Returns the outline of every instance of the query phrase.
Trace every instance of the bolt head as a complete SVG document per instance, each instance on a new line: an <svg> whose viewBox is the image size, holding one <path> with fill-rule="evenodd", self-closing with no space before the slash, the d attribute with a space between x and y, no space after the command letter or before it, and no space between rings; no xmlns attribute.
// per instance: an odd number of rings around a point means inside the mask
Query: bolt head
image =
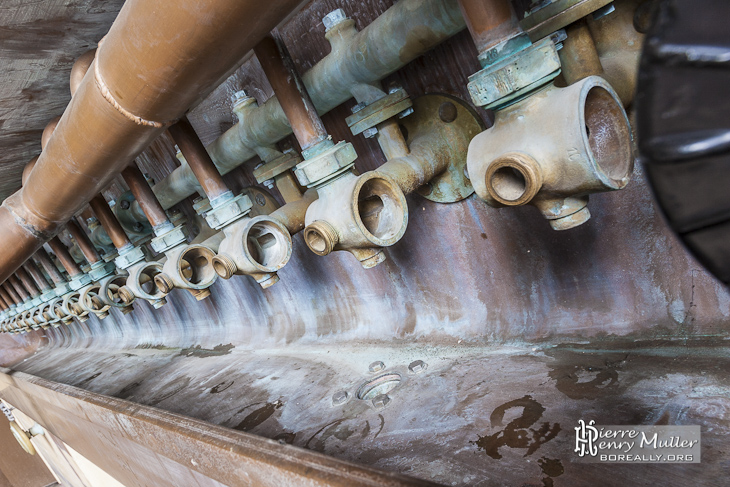
<svg viewBox="0 0 730 487"><path fill-rule="evenodd" d="M347 19L347 17L343 9L336 9L325 16L322 20L325 27L326 31L328 31L334 27Z"/></svg>
<svg viewBox="0 0 730 487"><path fill-rule="evenodd" d="M398 116L399 119L405 118L407 116L411 115L414 111L412 107L410 107L405 110L399 113Z"/></svg>
<svg viewBox="0 0 730 487"><path fill-rule="evenodd" d="M248 93L244 90L239 90L232 95L231 98L232 103L234 104L240 100L243 99L248 98Z"/></svg>
<svg viewBox="0 0 730 487"><path fill-rule="evenodd" d="M378 395L372 399L372 403L375 408L379 410L384 409L391 400L389 396L386 394L382 394Z"/></svg>
<svg viewBox="0 0 730 487"><path fill-rule="evenodd" d="M354 114L360 111L366 107L366 105L362 103L359 103L357 104L351 108L351 112Z"/></svg>
<svg viewBox="0 0 730 487"><path fill-rule="evenodd" d="M271 179L264 181L263 184L267 189L273 189L274 187L274 180L272 179Z"/></svg>
<svg viewBox="0 0 730 487"><path fill-rule="evenodd" d="M375 361L369 365L369 371L372 373L376 373L381 371L385 369L385 364L381 361Z"/></svg>
<svg viewBox="0 0 730 487"><path fill-rule="evenodd" d="M333 406L339 406L345 404L348 400L350 396L348 392L346 391L339 391L335 393L334 393L332 397L332 402Z"/></svg>
<svg viewBox="0 0 730 487"><path fill-rule="evenodd" d="M378 129L375 127L370 127L372 128L367 129L362 132L365 138L369 138L368 139L373 137L378 133Z"/></svg>
<svg viewBox="0 0 730 487"><path fill-rule="evenodd" d="M408 367L409 371L414 374L417 374L422 372L426 370L427 366L427 365L424 361L420 360L416 360L416 361L411 362Z"/></svg>

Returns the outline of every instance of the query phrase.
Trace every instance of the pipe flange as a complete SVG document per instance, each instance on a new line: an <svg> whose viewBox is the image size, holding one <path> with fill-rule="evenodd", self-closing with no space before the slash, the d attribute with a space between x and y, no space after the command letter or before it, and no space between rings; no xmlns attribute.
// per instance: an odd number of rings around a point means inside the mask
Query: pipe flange
<svg viewBox="0 0 730 487"><path fill-rule="evenodd" d="M444 157L448 157L449 163L446 169L416 190L419 195L431 201L439 203L451 203L460 201L472 195L474 190L466 171L468 147L471 140L477 135L486 129L479 115L464 101L446 94L427 94L413 99L414 114L399 122L405 129L406 141L409 147L413 146L414 140L426 134L431 138L438 138L444 141L442 145L449 148Z"/></svg>
<svg viewBox="0 0 730 487"><path fill-rule="evenodd" d="M240 194L225 203L211 209L205 213L205 218L210 227L218 231L223 227L245 216L250 212L253 205L248 195Z"/></svg>
<svg viewBox="0 0 730 487"><path fill-rule="evenodd" d="M560 62L556 47L551 38L546 38L518 52L509 57L487 67L469 77L468 89L473 102L477 106L495 110L499 109L514 103L525 96L548 83L560 73Z"/></svg>
<svg viewBox="0 0 730 487"><path fill-rule="evenodd" d="M503 154L490 163L485 175L485 183L490 196L498 202L506 206L518 206L526 204L534 198L542 187L543 179L542 173L536 160L527 154L516 152Z"/></svg>
<svg viewBox="0 0 730 487"><path fill-rule="evenodd" d="M150 244L153 250L158 253L163 253L176 246L186 242L186 237L182 225L180 225L167 232L152 239L151 244Z"/></svg>
<svg viewBox="0 0 730 487"><path fill-rule="evenodd" d="M284 153L280 156L265 164L260 166L253 171L253 174L259 184L272 179L281 174L292 169L300 163L303 162L301 156L294 151L289 151Z"/></svg>
<svg viewBox="0 0 730 487"><path fill-rule="evenodd" d="M114 261L117 267L121 269L127 269L137 263L143 261L145 257L141 247L132 247L128 249L121 251L118 256Z"/></svg>
<svg viewBox="0 0 730 487"><path fill-rule="evenodd" d="M351 143L340 141L340 142L309 158L305 155L305 161L297 165L294 172L300 184L309 188L315 187L323 184L350 169L357 158L357 154Z"/></svg>
<svg viewBox="0 0 730 487"><path fill-rule="evenodd" d="M406 92L403 88L397 88L390 93L370 104L358 110L350 116L346 118L346 122L353 135L357 135L407 110L412 107L412 102Z"/></svg>
<svg viewBox="0 0 730 487"><path fill-rule="evenodd" d="M115 265L112 263L108 263L103 261L99 261L91 265L90 271L88 273L92 281L93 282L97 282L107 276L113 274L116 269Z"/></svg>

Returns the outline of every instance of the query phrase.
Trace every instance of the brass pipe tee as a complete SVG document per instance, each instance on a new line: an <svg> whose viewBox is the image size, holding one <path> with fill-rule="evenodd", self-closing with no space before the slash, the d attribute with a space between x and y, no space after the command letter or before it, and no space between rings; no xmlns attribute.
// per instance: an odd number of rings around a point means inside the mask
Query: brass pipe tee
<svg viewBox="0 0 730 487"><path fill-rule="evenodd" d="M365 268L373 267L386 260L381 248L393 245L401 239L407 227L408 217L408 210L405 197L394 178L377 171L371 171L357 177L352 171L348 171L336 179L316 189L320 197L308 207L305 218L304 240L314 253L324 256L335 250L344 250L352 253Z"/></svg>
<svg viewBox="0 0 730 487"><path fill-rule="evenodd" d="M143 261L133 265L125 270L130 274L127 278L126 285L122 287L117 291L118 297L122 302L128 305L132 304L136 298L142 299L148 301L156 310L166 304L165 296L168 294L159 290L154 281L155 277L162 272L163 264L159 262L147 262Z"/></svg>
<svg viewBox="0 0 730 487"><path fill-rule="evenodd" d="M207 246L200 244L189 245L185 244L166 251L166 259L162 267L162 272L154 276L154 282L158 290L162 293L167 294L176 288L189 290L198 301L210 296L209 287L214 283L218 276L213 268L213 259L216 255L215 251Z"/></svg>
<svg viewBox="0 0 730 487"><path fill-rule="evenodd" d="M555 230L565 230L579 225L591 218L587 206L589 194L622 189L627 185L633 170L632 137L627 117L618 96L608 83L598 76L591 76L566 88L550 87L496 113L494 126L475 137L469 145L467 160L468 173L477 195L493 207L517 206L529 204L537 207Z"/></svg>
<svg viewBox="0 0 730 487"><path fill-rule="evenodd" d="M216 274L224 279L228 279L235 275L250 275L265 289L279 281L277 271L284 267L291 257L292 249L292 241L289 232L283 224L269 216L261 215L253 218L244 218L224 228L223 232L225 236L218 249L218 254L213 260L213 264Z"/></svg>

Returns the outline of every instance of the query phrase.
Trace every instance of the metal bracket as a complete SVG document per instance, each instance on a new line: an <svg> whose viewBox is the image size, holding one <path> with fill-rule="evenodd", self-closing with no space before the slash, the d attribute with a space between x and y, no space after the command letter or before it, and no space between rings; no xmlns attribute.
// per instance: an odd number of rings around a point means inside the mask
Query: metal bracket
<svg viewBox="0 0 730 487"><path fill-rule="evenodd" d="M357 135L407 110L412 107L412 102L405 90L401 88L397 88L387 95L368 105L355 112L354 114L346 118L346 122L353 135Z"/></svg>

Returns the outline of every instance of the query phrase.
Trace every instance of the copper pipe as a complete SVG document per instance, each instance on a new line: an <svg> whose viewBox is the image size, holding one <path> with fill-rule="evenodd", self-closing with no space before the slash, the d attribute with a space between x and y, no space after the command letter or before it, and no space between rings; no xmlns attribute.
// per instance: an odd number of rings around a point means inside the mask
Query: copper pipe
<svg viewBox="0 0 730 487"><path fill-rule="evenodd" d="M23 170L21 178L21 184L24 186L29 176L39 157L40 156L36 156L27 163Z"/></svg>
<svg viewBox="0 0 730 487"><path fill-rule="evenodd" d="M303 150L307 149L327 138L327 132L299 76L286 48L280 39L275 39L269 34L253 49L268 80L272 87L291 126L293 132Z"/></svg>
<svg viewBox="0 0 730 487"><path fill-rule="evenodd" d="M88 203L102 226L109 236L116 249L119 250L131 246L131 242L116 217L113 213L107 202L102 195L98 194Z"/></svg>
<svg viewBox="0 0 730 487"><path fill-rule="evenodd" d="M204 146L198 137L193 128L187 120L183 119L169 128L169 132L185 158L188 164L210 201L229 192L229 190L211 159Z"/></svg>
<svg viewBox="0 0 730 487"><path fill-rule="evenodd" d="M46 126L43 131L41 138L41 147L44 151L46 147L61 118L60 116L52 119Z"/></svg>
<svg viewBox="0 0 730 487"><path fill-rule="evenodd" d="M73 219L68 222L66 226L78 246L89 264L94 264L102 260L93 244L87 235L77 222Z"/></svg>
<svg viewBox="0 0 730 487"><path fill-rule="evenodd" d="M6 310L9 309L10 305L6 303L5 299L0 294L0 307L2 310Z"/></svg>
<svg viewBox="0 0 730 487"><path fill-rule="evenodd" d="M43 267L46 272L50 277L54 284L61 284L67 282L64 276L58 269L49 256L44 248L40 248L35 254L35 258L38 262Z"/></svg>
<svg viewBox="0 0 730 487"><path fill-rule="evenodd" d="M5 285L3 284L0 288L0 295L5 303L10 307L17 303L11 296L6 289Z"/></svg>
<svg viewBox="0 0 730 487"><path fill-rule="evenodd" d="M51 249L59 260L70 276L74 277L83 273L82 272L78 265L71 256L68 250L61 240L57 237L53 237L48 243Z"/></svg>
<svg viewBox="0 0 730 487"><path fill-rule="evenodd" d="M80 56L75 62L72 67L70 75L70 88L71 96L73 97L81 83L86 73L95 59L97 49L91 49Z"/></svg>
<svg viewBox="0 0 730 487"><path fill-rule="evenodd" d="M17 276L14 274L8 277L8 281L13 289L15 290L17 294L20 298L21 302L25 302L26 300L30 299L30 295L28 291L23 287L23 285Z"/></svg>
<svg viewBox="0 0 730 487"><path fill-rule="evenodd" d="M23 266L22 266L16 271L16 275L20 280L23 286L29 293L31 297L36 297L40 295L40 291L35 283Z"/></svg>
<svg viewBox="0 0 730 487"><path fill-rule="evenodd" d="M162 206L158 201L155 195L144 176L135 162L122 171L121 175L147 218L153 227L156 228L162 225L170 223L168 218Z"/></svg>
<svg viewBox="0 0 730 487"><path fill-rule="evenodd" d="M563 77L568 85L570 85L587 77L593 75L601 75L604 71L591 33L585 20L581 19L568 27L566 29L567 38L563 42L563 47L559 52Z"/></svg>
<svg viewBox="0 0 730 487"><path fill-rule="evenodd" d="M522 32L515 12L509 0L459 0L459 5L469 31L480 54L488 50L497 44Z"/></svg>
<svg viewBox="0 0 730 487"><path fill-rule="evenodd" d="M23 302L23 301L15 290L16 289L12 286L11 286L9 281L5 281L5 284L2 285L3 290L7 293L15 304L19 304Z"/></svg>
<svg viewBox="0 0 730 487"><path fill-rule="evenodd" d="M127 0L100 46L90 72L83 79L24 186L5 200L0 208L0 225L3 251L0 255L0 281L4 280L53 235L95 195L99 192L173 122L198 101L203 98L244 61L246 53L300 4L302 0L271 0L264 9L256 0L166 0L159 2L144 0Z"/></svg>
<svg viewBox="0 0 730 487"><path fill-rule="evenodd" d="M37 266L35 262L30 258L22 267L29 273L40 290L44 292L52 288L51 284L43 274L41 270Z"/></svg>

